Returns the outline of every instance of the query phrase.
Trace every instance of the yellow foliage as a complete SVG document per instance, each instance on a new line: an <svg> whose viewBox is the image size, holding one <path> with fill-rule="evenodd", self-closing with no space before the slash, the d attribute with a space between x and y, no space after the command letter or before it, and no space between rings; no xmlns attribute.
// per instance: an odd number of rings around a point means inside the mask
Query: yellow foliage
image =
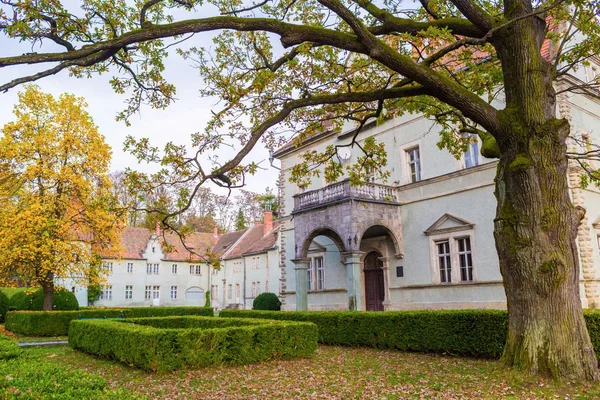
<svg viewBox="0 0 600 400"><path fill-rule="evenodd" d="M0 139L0 247L0 282L19 278L35 285L52 284L54 277L73 278L82 282L97 278L98 253L117 254L121 227L120 218L113 212L116 202L110 192L111 182L108 175L111 156L111 150L86 110L85 100L66 93L56 98L32 85L19 94L19 101L14 110L15 120L4 125Z"/></svg>

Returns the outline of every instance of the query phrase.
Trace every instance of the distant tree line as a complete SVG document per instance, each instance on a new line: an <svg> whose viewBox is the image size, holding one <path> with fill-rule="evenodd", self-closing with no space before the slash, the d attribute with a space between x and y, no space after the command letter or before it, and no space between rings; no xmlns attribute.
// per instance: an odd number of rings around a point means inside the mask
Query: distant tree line
<svg viewBox="0 0 600 400"><path fill-rule="evenodd" d="M273 213L275 218L278 218L279 198L276 191L268 187L263 194L241 189L233 191L228 195L215 194L209 187L201 187L192 199L190 207L183 213L170 218L169 224L179 229L200 232L212 232L216 226L221 233L244 229L257 221L262 222L264 210L269 208ZM120 206L127 212L127 225L135 227L145 227L152 230L167 215L178 209L179 194L186 189L180 186L160 186L151 191L139 191L129 185L126 171L119 170L110 174L113 184L113 190Z"/></svg>

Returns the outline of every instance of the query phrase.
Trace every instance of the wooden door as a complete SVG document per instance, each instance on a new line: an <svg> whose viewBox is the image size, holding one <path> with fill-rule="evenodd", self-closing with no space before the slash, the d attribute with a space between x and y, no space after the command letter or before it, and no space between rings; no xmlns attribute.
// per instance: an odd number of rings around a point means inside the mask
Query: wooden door
<svg viewBox="0 0 600 400"><path fill-rule="evenodd" d="M365 286L366 310L369 311L383 311L384 290L383 263L378 258L382 256L377 252L371 252L365 257L364 262Z"/></svg>

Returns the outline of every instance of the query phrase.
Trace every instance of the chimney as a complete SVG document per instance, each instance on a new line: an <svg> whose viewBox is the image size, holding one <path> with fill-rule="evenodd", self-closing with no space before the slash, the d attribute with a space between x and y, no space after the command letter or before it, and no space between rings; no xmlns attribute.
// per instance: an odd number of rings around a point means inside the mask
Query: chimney
<svg viewBox="0 0 600 400"><path fill-rule="evenodd" d="M264 235L265 235L270 231L272 230L273 226L273 217L271 209L270 211L270 206L266 206L264 212Z"/></svg>
<svg viewBox="0 0 600 400"><path fill-rule="evenodd" d="M213 232L213 234L214 238L218 238L219 237L218 228L219 227L215 226Z"/></svg>

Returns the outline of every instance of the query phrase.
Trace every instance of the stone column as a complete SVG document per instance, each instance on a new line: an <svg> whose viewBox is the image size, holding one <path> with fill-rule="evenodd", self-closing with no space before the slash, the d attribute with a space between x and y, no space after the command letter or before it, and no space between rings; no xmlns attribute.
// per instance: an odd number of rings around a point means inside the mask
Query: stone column
<svg viewBox="0 0 600 400"><path fill-rule="evenodd" d="M307 292L307 270L311 259L294 259L290 261L292 261L295 265L296 289L295 291L296 295L296 311L308 311Z"/></svg>
<svg viewBox="0 0 600 400"><path fill-rule="evenodd" d="M347 277L348 303L348 309L352 311L353 310L359 311L363 310L362 280L361 279L362 264L361 259L363 252L357 251L345 252L341 254L345 259L344 264L346 265Z"/></svg>
<svg viewBox="0 0 600 400"><path fill-rule="evenodd" d="M379 260L382 261L383 265L384 291L384 299L383 304L385 312L386 311L390 310L392 303L390 293L390 279L389 270L390 272L389 263L389 257L379 257Z"/></svg>

